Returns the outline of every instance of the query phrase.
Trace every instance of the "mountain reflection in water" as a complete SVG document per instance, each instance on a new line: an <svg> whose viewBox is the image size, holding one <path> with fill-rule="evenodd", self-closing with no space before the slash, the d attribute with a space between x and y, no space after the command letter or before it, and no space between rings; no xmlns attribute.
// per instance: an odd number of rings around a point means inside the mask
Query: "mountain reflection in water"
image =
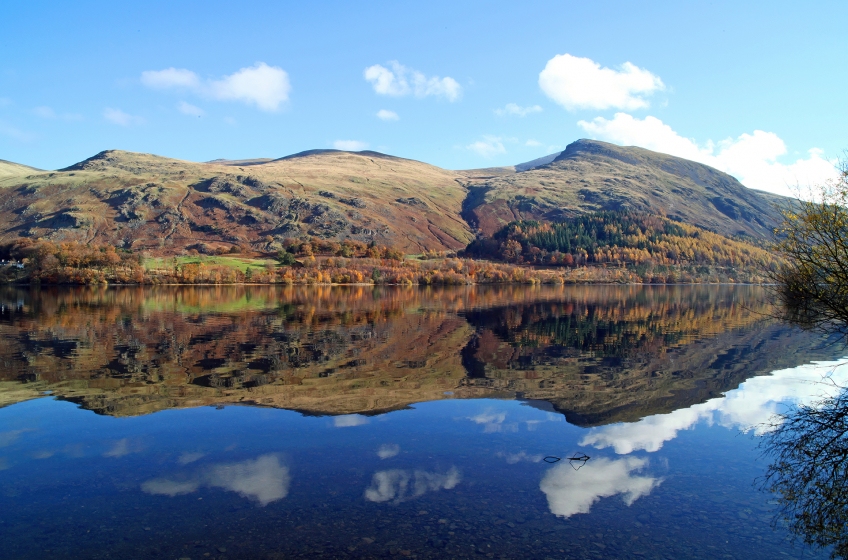
<svg viewBox="0 0 848 560"><path fill-rule="evenodd" d="M751 437L738 437L739 430L761 435L761 425L787 403L814 403L823 374L848 384L848 367L809 362L838 353L817 338L773 322L763 289L752 287L515 286L420 289L238 286L22 290L0 289L0 516L4 557L17 558L440 558L773 558L784 555L824 558L828 552L788 548L786 529L769 527L776 508L751 482L764 473ZM592 456L577 468L567 457Z"/></svg>
<svg viewBox="0 0 848 560"><path fill-rule="evenodd" d="M46 391L98 413L117 416L145 414L165 409L235 403L292 409L311 414L368 415L403 408L415 402L452 398L491 397L545 401L574 425L589 426L628 421L701 403L739 385L744 379L823 356L818 339L774 322L763 289L755 287L513 286L433 289L353 287L236 287L97 288L33 290L0 289L0 406L34 398ZM365 420L363 416L339 416L337 425Z"/></svg>

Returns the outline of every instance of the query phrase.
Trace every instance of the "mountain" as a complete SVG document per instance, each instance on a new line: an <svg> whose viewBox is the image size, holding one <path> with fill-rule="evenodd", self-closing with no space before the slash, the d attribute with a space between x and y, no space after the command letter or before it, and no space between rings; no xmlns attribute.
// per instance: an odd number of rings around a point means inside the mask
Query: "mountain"
<svg viewBox="0 0 848 560"><path fill-rule="evenodd" d="M267 252L286 237L352 238L397 247L413 253L429 249L460 249L474 237L460 214L466 191L457 182L455 173L420 162L369 152L358 153L321 151L269 161L195 163L146 154L106 150L86 160L56 172L0 180L0 242L24 236L85 242L104 242L126 248L171 253L202 242L214 246L246 245Z"/></svg>
<svg viewBox="0 0 848 560"><path fill-rule="evenodd" d="M588 211L633 209L650 214L660 214L728 236L746 236L761 241L769 238L780 217L774 206L789 200L746 188L732 177L705 165L635 147L621 147L591 140L578 140L561 152L515 166L461 171L446 170L424 163L371 151L312 150L276 159L219 160L197 163L144 154L110 150L53 173L0 161L0 243L23 237L103 243L161 254L174 254L193 246L227 248L237 245L257 251L276 251L284 239L315 236L326 239L353 239L395 247L409 253L463 248L478 235L491 235L508 222L518 219L557 220Z"/></svg>
<svg viewBox="0 0 848 560"><path fill-rule="evenodd" d="M591 140L580 140L571 144L548 164L536 165L539 160L518 166L528 170L489 176L467 173L462 185L470 190L463 214L467 221L485 235L490 235L509 222L520 219L557 220L582 212L604 210L634 210L652 214L664 214L673 219L711 230L726 236L742 235L767 240L781 219L775 205L789 199L746 188L733 177L706 165L636 147L623 147Z"/></svg>
<svg viewBox="0 0 848 560"><path fill-rule="evenodd" d="M4 160L0 160L0 179L8 177L26 175L42 171L41 170L28 166Z"/></svg>

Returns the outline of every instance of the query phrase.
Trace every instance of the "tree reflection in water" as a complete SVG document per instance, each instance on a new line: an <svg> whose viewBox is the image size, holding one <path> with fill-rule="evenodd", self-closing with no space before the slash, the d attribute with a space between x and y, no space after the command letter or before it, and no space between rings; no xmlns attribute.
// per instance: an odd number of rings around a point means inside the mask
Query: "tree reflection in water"
<svg viewBox="0 0 848 560"><path fill-rule="evenodd" d="M761 443L764 454L772 460L762 481L762 489L776 494L780 509L774 523L787 525L792 533L808 545L823 547L833 546L832 558L848 558L848 390L838 387L835 395L828 396L811 405L801 405L789 412L776 417L772 429Z"/></svg>

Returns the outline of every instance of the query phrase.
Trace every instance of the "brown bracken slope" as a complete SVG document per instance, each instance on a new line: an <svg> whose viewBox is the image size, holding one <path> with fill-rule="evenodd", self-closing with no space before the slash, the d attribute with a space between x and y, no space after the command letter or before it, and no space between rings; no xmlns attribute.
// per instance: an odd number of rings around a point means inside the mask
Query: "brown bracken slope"
<svg viewBox="0 0 848 560"><path fill-rule="evenodd" d="M102 243L158 254L176 254L200 243L211 249L236 246L255 251L277 251L285 238L353 239L395 247L408 252L461 249L478 234L490 234L514 219L556 220L580 212L607 209L628 209L661 214L726 235L746 235L760 240L768 238L779 217L775 207L781 198L746 188L732 177L704 165L635 147L623 147L584 139L571 144L551 162L531 169L521 166L454 172L420 162L367 151L314 150L274 160L220 160L198 163L122 151L106 151L62 170L50 172L2 162L0 169L0 244L23 237Z"/></svg>

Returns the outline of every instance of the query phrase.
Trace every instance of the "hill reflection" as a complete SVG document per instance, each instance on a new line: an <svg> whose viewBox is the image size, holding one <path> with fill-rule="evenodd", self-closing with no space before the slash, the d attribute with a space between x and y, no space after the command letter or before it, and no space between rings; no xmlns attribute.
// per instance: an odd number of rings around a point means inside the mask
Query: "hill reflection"
<svg viewBox="0 0 848 560"><path fill-rule="evenodd" d="M241 404L286 408L314 414L372 414L407 407L410 403L448 398L491 397L546 401L578 425L596 425L638 418L696 404L734 387L749 377L822 357L813 338L773 322L762 290L754 287L520 286L425 289L412 288L238 286L22 290L11 288L0 289L0 406L36 397L46 391L101 414L120 416L145 414L165 409L209 405Z"/></svg>

